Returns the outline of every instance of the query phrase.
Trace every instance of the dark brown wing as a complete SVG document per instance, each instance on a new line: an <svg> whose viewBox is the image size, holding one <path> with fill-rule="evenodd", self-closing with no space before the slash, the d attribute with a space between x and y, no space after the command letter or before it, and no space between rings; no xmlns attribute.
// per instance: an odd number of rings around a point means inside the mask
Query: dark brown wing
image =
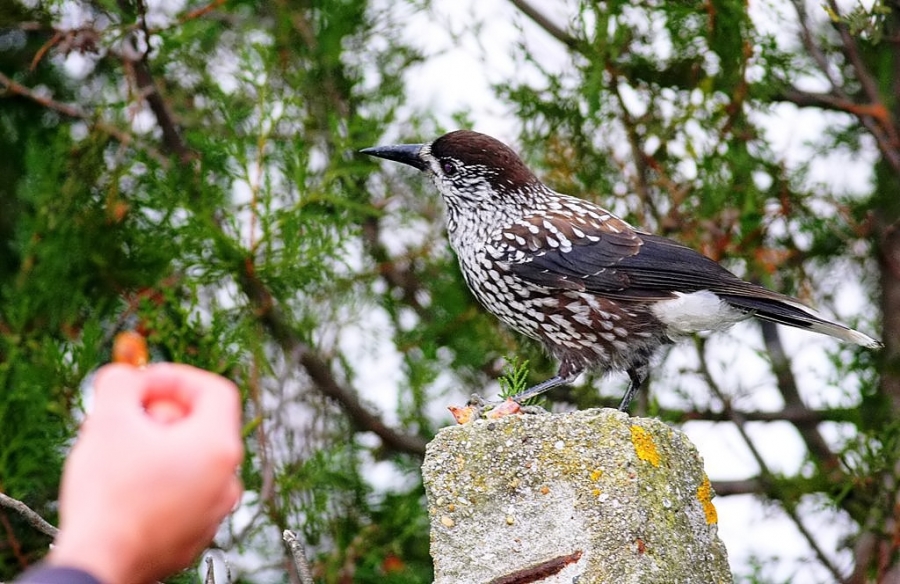
<svg viewBox="0 0 900 584"><path fill-rule="evenodd" d="M586 206L587 216L564 209L528 217L500 233L499 239L486 250L498 260L507 263L510 272L524 281L549 288L586 291L610 298L625 300L664 300L686 293L708 290L732 306L767 320L815 331L869 347L881 347L878 341L842 325L825 320L796 299L742 280L712 260L692 249L666 238L636 231L626 223L594 206Z"/></svg>
<svg viewBox="0 0 900 584"><path fill-rule="evenodd" d="M506 263L513 274L528 282L550 288L593 291L606 294L622 292L631 286L627 275L615 267L624 259L639 253L642 243L636 232L624 222L598 209L596 213L572 213L568 211L544 212L524 218L502 231L487 252L496 260Z"/></svg>
<svg viewBox="0 0 900 584"><path fill-rule="evenodd" d="M547 287L588 291L623 300L671 299L674 293L689 293L701 290L709 290L725 297L767 297L781 301L788 298L754 284L742 280L714 261L692 249L666 238L636 231L623 221L609 214L593 219L561 212L544 212L522 220L501 233L503 256L497 258L508 263L510 271L523 280Z"/></svg>

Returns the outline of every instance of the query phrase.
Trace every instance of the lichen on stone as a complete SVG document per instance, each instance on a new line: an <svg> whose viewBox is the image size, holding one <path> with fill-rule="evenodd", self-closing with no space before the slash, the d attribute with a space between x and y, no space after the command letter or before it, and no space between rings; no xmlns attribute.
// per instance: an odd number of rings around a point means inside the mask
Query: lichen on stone
<svg viewBox="0 0 900 584"><path fill-rule="evenodd" d="M631 425L630 429L633 443L638 458L653 465L658 468L660 460L660 456L652 437L650 433L640 426L635 425Z"/></svg>

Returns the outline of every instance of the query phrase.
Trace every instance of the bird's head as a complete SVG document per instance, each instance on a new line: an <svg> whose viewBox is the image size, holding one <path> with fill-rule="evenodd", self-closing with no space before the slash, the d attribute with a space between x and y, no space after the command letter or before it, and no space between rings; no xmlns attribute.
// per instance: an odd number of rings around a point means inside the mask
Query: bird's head
<svg viewBox="0 0 900 584"><path fill-rule="evenodd" d="M458 130L444 135L430 143L383 146L362 149L362 153L410 165L427 173L451 207L463 208L467 206L498 205L514 201L510 199L539 187L541 183L511 148L492 137L469 130Z"/></svg>

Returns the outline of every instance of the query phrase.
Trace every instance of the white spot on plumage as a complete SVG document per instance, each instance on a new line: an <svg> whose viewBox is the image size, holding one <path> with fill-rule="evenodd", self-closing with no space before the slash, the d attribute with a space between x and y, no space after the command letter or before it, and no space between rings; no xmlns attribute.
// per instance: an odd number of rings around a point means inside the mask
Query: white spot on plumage
<svg viewBox="0 0 900 584"><path fill-rule="evenodd" d="M593 323L592 319L587 315L579 313L572 316L573 319L577 322L587 327L592 327ZM595 339L594 335L591 334L590 336Z"/></svg>

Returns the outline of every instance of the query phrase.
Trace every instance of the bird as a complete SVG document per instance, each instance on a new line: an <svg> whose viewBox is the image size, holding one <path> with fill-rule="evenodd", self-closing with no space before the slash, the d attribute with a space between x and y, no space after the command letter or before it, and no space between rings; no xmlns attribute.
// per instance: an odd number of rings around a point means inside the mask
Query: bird
<svg viewBox="0 0 900 584"><path fill-rule="evenodd" d="M378 146L361 149L361 153L411 166L427 174L446 203L446 230L467 286L482 306L512 329L539 342L560 363L556 375L513 396L517 403L573 381L585 371L626 373L630 382L618 408L625 412L649 374L654 356L662 347L697 332L720 331L751 317L824 334L871 349L883 346L878 340L841 324L827 320L799 300L742 279L708 257L669 238L642 231L593 202L554 191L542 182L509 146L490 136L470 130L455 130L427 143Z"/></svg>

